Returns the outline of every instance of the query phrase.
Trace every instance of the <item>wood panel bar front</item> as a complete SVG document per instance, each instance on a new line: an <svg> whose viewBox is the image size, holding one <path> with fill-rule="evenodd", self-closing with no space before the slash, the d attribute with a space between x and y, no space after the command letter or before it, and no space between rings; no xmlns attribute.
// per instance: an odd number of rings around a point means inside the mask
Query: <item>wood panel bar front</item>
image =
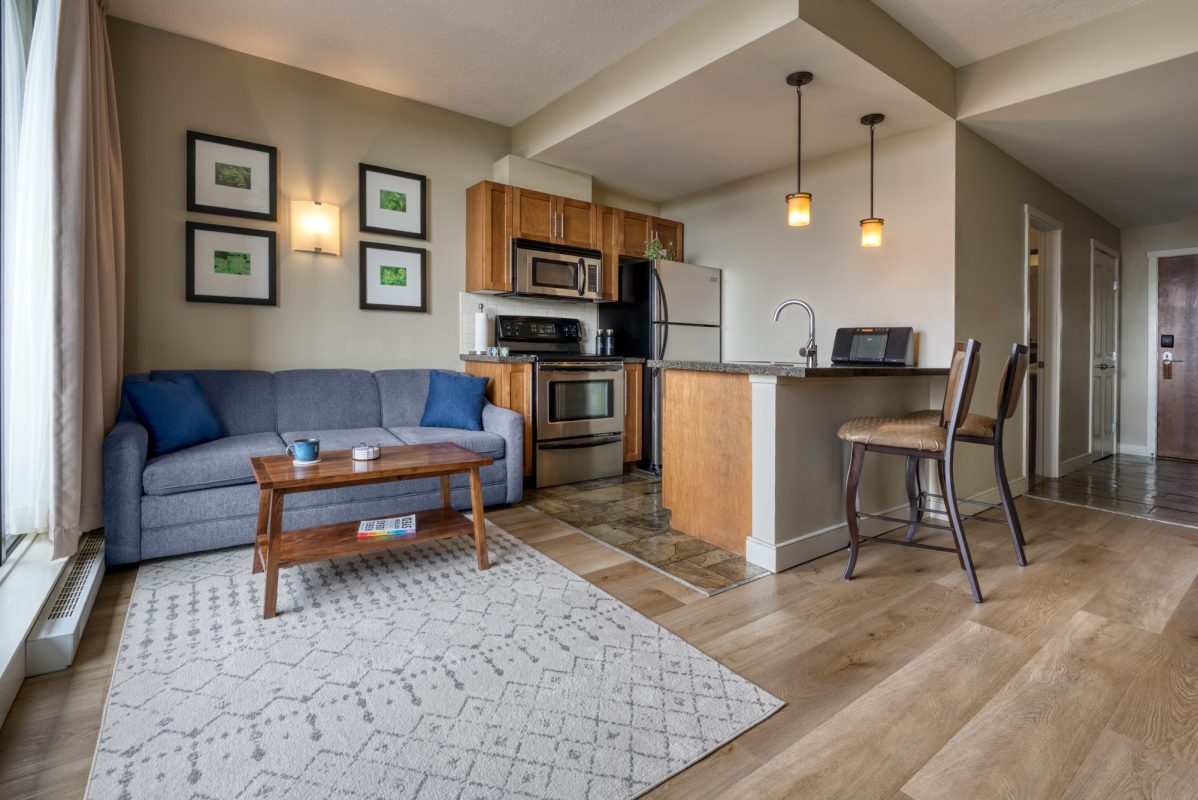
<svg viewBox="0 0 1198 800"><path fill-rule="evenodd" d="M664 371L663 408L663 505L671 510L671 527L743 555L746 538L752 533L752 397L749 375L668 369Z"/></svg>

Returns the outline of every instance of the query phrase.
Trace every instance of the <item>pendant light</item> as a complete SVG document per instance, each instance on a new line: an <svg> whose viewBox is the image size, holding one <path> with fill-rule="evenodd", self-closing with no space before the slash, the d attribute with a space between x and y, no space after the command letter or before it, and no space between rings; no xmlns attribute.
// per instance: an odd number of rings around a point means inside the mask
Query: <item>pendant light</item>
<svg viewBox="0 0 1198 800"><path fill-rule="evenodd" d="M882 228L885 220L874 215L874 152L875 126L885 120L884 114L874 113L863 116L860 120L861 124L869 126L870 139L870 217L860 220L861 230L861 246L866 247L879 247L882 243Z"/></svg>
<svg viewBox="0 0 1198 800"><path fill-rule="evenodd" d="M796 88L797 106L796 167L796 191L786 196L788 208L788 225L793 226L806 226L810 224L810 216L811 194L801 191L801 163L802 87L812 81L813 77L812 72L800 71L789 74L786 79L787 84Z"/></svg>

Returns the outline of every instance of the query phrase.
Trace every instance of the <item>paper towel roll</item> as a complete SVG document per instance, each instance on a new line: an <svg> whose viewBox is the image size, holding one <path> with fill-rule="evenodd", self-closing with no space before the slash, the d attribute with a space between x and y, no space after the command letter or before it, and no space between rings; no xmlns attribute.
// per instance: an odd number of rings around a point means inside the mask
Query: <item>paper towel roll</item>
<svg viewBox="0 0 1198 800"><path fill-rule="evenodd" d="M474 348L475 352L485 352L488 348L488 316L480 303L479 310L475 314Z"/></svg>

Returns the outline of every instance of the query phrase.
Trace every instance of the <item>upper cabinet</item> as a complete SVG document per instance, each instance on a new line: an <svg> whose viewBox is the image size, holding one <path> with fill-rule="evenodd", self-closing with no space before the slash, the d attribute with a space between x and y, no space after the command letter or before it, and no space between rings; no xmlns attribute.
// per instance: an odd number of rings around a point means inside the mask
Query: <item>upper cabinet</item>
<svg viewBox="0 0 1198 800"><path fill-rule="evenodd" d="M604 300L618 300L618 256L643 257L648 243L656 236L668 247L672 247L679 261L683 258L683 227L680 223L639 213L484 180L467 190L467 292L511 292L511 240L522 239L600 250L604 255Z"/></svg>

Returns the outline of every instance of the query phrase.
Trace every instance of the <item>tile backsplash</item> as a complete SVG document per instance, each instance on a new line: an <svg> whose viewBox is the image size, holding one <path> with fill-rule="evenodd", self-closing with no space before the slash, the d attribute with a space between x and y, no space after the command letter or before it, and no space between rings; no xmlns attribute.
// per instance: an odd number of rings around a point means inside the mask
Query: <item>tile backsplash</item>
<svg viewBox="0 0 1198 800"><path fill-rule="evenodd" d="M459 296L460 316L460 332L459 353L465 354L474 349L475 333L475 315L481 303L487 316L487 347L495 345L495 315L528 315L578 318L581 322L584 352L594 353L594 335L597 322L596 304L588 303L461 292Z"/></svg>

